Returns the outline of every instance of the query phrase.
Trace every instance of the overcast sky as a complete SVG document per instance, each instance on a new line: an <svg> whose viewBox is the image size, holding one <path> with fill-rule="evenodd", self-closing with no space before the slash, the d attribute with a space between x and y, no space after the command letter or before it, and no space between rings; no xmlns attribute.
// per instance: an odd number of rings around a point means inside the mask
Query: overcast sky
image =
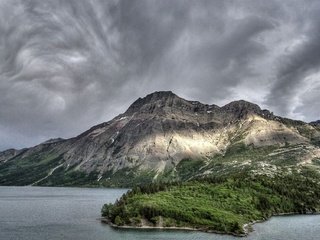
<svg viewBox="0 0 320 240"><path fill-rule="evenodd" d="M137 0L118 1L78 0L31 0L0 0L0 150L11 147L19 148L36 144L50 138L59 137L72 137L94 125L109 120L126 109L132 101L151 92L159 90L171 90L182 97L211 104L223 105L233 100L243 99L253 102L279 115L306 121L320 119L320 1L282 0L223 1Z"/></svg>

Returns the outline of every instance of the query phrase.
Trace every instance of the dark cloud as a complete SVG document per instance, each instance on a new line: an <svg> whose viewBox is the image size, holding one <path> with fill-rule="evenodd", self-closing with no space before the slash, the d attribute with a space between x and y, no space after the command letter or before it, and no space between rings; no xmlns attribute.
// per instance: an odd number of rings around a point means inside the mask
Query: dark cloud
<svg viewBox="0 0 320 240"><path fill-rule="evenodd" d="M313 83L314 85L309 89L303 92L303 96L301 96L301 98L300 102L296 108L295 107L294 113L304 116L309 116L307 117L311 120L309 121L315 120L319 120L319 115L320 103L319 99L320 93L320 84L318 79L318 83ZM315 78L319 79L319 75Z"/></svg>
<svg viewBox="0 0 320 240"><path fill-rule="evenodd" d="M125 109L136 98L157 90L171 90L184 97L210 103L223 104L232 100L241 98L258 103L281 115L308 120L313 120L320 117L316 108L311 103L316 101L320 91L311 88L318 85L317 72L320 62L318 53L320 49L319 41L320 21L317 14L320 4L316 1L303 2L299 1L263 1L161 0L123 0L117 1L87 0L0 0L0 148L29 146L52 137L71 137L97 123L108 120Z"/></svg>
<svg viewBox="0 0 320 240"><path fill-rule="evenodd" d="M273 108L277 113L285 115L292 113L299 113L298 109L302 110L300 106L297 110L295 100L303 101L304 96L297 96L310 80L310 76L319 72L320 66L320 14L319 16L320 5L315 8L312 8L308 14L310 19L307 23L306 29L297 29L297 33L298 37L294 45L281 55L279 61L279 66L277 70L276 81L272 87L267 99L267 105ZM312 109L314 105L304 106L304 107ZM311 115L306 115L305 117L310 119ZM316 111L312 115L319 115ZM315 84L313 81L312 83L313 87Z"/></svg>

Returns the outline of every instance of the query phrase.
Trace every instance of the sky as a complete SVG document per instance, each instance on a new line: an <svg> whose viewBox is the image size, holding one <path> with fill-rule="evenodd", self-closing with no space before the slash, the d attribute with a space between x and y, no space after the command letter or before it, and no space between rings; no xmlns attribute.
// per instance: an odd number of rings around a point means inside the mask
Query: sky
<svg viewBox="0 0 320 240"><path fill-rule="evenodd" d="M278 115L309 122L320 118L320 1L280 0L245 0L239 1L221 0L119 0L0 0L0 150L32 146L48 139L58 137L66 138L75 136L96 124L107 121L124 111L136 99L155 91L170 90L184 98L222 106L230 101L242 99L256 103Z"/></svg>

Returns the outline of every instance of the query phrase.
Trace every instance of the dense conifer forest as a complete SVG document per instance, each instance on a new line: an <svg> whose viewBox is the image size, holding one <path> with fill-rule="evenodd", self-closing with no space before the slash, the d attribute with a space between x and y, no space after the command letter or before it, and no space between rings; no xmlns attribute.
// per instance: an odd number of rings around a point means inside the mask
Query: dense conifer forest
<svg viewBox="0 0 320 240"><path fill-rule="evenodd" d="M267 219L273 215L288 213L297 213L301 214L317 212L320 208L320 186L318 180L318 176L312 175L312 172L294 172L290 174L274 176L258 175L254 176L245 173L227 177L219 177L201 178L187 182L157 183L136 187L129 191L113 204L107 204L103 206L102 215L115 226L150 227L165 227L192 228L197 230L219 232L242 235L247 233L246 224L256 221Z"/></svg>

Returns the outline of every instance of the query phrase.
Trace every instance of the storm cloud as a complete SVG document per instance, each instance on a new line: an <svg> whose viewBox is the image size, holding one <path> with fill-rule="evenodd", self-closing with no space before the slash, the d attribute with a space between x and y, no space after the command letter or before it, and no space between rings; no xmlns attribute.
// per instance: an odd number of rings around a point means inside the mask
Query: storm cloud
<svg viewBox="0 0 320 240"><path fill-rule="evenodd" d="M111 0L107 1L101 0L0 0L0 150L11 147L19 148L33 145L50 138L75 136L95 124L109 120L126 109L132 101L153 91L170 90L185 98L222 105L234 100L243 99L257 103L279 115L309 121L320 119L320 79L320 26L320 1L266 1L160 0Z"/></svg>

